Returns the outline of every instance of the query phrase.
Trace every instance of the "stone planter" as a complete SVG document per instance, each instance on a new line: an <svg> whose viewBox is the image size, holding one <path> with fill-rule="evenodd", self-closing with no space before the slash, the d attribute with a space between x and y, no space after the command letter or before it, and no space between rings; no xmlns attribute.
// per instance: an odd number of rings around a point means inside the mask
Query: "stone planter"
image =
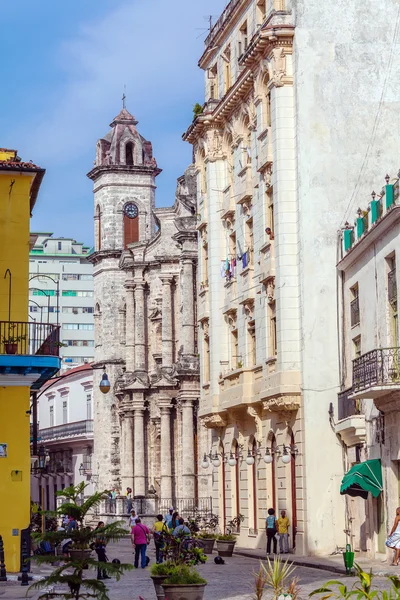
<svg viewBox="0 0 400 600"><path fill-rule="evenodd" d="M235 541L229 541L217 540L217 550L218 554L222 557L231 557L236 543L236 539Z"/></svg>
<svg viewBox="0 0 400 600"><path fill-rule="evenodd" d="M198 538L199 542L199 543L205 554L212 554L214 548L215 542L215 538Z"/></svg>
<svg viewBox="0 0 400 600"><path fill-rule="evenodd" d="M169 600L203 600L204 593L206 584L177 585L167 584L162 584L164 591L165 597Z"/></svg>
<svg viewBox="0 0 400 600"><path fill-rule="evenodd" d="M165 579L168 576L164 575L162 576L150 576L153 581L154 586L156 595L158 600L164 600L165 596L162 584Z"/></svg>
<svg viewBox="0 0 400 600"><path fill-rule="evenodd" d="M70 551L69 549L69 554L72 560L75 561L85 561L90 558L92 551L91 549L71 549Z"/></svg>

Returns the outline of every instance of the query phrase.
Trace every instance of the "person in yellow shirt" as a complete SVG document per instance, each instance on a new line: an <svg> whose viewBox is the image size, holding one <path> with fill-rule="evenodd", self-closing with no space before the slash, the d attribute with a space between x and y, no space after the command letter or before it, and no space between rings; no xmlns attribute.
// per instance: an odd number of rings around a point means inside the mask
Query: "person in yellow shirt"
<svg viewBox="0 0 400 600"><path fill-rule="evenodd" d="M289 519L286 515L286 511L282 509L281 515L277 521L279 538L280 549L280 553L289 553L289 547L288 540L290 523Z"/></svg>
<svg viewBox="0 0 400 600"><path fill-rule="evenodd" d="M168 533L168 529L165 523L161 514L157 515L157 520L154 524L152 532L155 544L156 552L156 563L159 564L163 562L163 557L162 552L164 544L163 534L164 532Z"/></svg>

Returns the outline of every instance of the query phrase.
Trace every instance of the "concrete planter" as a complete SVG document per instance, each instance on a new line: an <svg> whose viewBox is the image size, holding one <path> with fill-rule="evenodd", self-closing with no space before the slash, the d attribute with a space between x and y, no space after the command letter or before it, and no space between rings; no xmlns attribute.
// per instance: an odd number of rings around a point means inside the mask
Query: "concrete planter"
<svg viewBox="0 0 400 600"><path fill-rule="evenodd" d="M164 600L165 596L162 584L165 579L168 576L164 575L162 576L150 576L153 581L154 586L156 595L157 596L157 600Z"/></svg>
<svg viewBox="0 0 400 600"><path fill-rule="evenodd" d="M215 538L199 538L199 543L205 554L212 554L214 548L215 542Z"/></svg>
<svg viewBox="0 0 400 600"><path fill-rule="evenodd" d="M217 550L218 554L222 557L230 557L233 555L233 551L236 543L236 539L235 541L229 541L217 540Z"/></svg>
<svg viewBox="0 0 400 600"><path fill-rule="evenodd" d="M72 560L75 561L85 561L90 558L92 551L91 549L71 549L70 551L69 549L69 554Z"/></svg>
<svg viewBox="0 0 400 600"><path fill-rule="evenodd" d="M206 584L177 585L167 584L162 584L164 591L165 597L169 600L203 600L204 593Z"/></svg>

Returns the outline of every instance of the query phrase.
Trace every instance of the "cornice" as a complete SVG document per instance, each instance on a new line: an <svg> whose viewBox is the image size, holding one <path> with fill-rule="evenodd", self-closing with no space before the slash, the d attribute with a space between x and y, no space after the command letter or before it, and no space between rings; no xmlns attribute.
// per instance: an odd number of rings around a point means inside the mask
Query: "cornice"
<svg viewBox="0 0 400 600"><path fill-rule="evenodd" d="M88 178L94 181L96 181L101 175L109 173L119 173L123 172L127 173L144 174L150 175L156 177L163 171L157 167L141 165L117 165L113 164L111 165L99 165L94 167L87 175Z"/></svg>
<svg viewBox="0 0 400 600"><path fill-rule="evenodd" d="M109 249L111 250L101 250L94 253L87 257L87 260L93 264L97 264L102 260L108 258L120 258L123 251L121 250L113 249Z"/></svg>

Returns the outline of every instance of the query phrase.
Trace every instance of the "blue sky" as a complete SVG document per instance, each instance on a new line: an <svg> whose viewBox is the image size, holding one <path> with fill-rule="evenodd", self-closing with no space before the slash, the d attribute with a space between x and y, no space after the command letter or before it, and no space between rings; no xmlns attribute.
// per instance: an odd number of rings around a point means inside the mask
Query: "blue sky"
<svg viewBox="0 0 400 600"><path fill-rule="evenodd" d="M227 4L227 0L96 0L42 0L35 2L20 0L17 4L3 1L1 6L0 43L2 90L0 117L0 147L16 148L23 160L31 160L47 170L31 224L32 231L48 231L91 244L93 239L93 207L92 184L85 176L93 165L96 141L108 131L110 123L121 107L121 97L126 84L127 108L139 120L139 132L153 142L154 154L163 172L158 178L157 205L161 206L173 203L177 178L191 161L191 147L181 141L181 135L191 121L193 104L203 101L203 72L196 66L202 51L207 26L206 15L218 16Z"/></svg>

